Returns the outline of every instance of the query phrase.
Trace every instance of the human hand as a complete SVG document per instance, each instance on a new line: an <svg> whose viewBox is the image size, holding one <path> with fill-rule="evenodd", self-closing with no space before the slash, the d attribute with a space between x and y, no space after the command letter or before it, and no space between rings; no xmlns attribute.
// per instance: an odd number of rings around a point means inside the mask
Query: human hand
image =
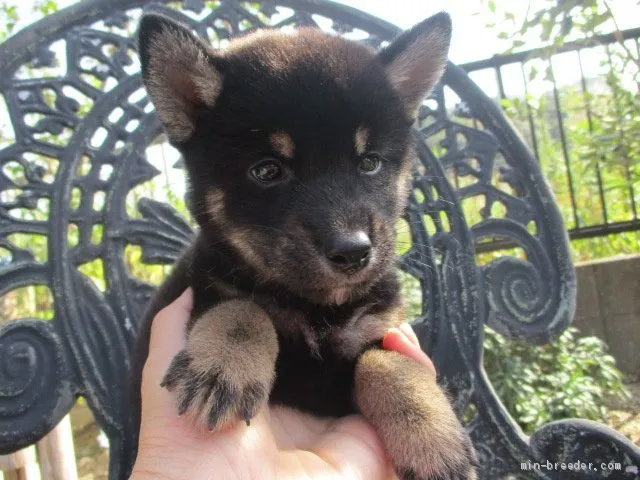
<svg viewBox="0 0 640 480"><path fill-rule="evenodd" d="M263 408L247 427L242 421L230 429L213 433L197 427L187 416L178 416L173 395L159 385L174 355L184 348L185 340L184 332L192 307L192 293L190 289L156 315L152 325L149 354L142 376L142 413L138 456L130 480L201 480L213 478L245 479L306 478L375 479L392 478L393 470L382 444L372 427L358 414L338 419L319 419L289 408L272 406ZM397 351L421 363L435 375L435 370L431 361L420 349L417 338L407 324L389 330L383 340L383 348Z"/></svg>

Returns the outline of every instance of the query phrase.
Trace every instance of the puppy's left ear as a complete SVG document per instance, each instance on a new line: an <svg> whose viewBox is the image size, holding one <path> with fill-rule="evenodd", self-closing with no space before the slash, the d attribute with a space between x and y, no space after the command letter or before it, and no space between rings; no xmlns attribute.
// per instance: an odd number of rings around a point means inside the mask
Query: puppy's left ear
<svg viewBox="0 0 640 480"><path fill-rule="evenodd" d="M388 46L379 52L378 57L384 66L390 82L405 104L407 112L412 118L416 117L418 109L424 98L440 80L446 66L451 36L451 18L447 13L441 12L423 21L399 36Z"/></svg>

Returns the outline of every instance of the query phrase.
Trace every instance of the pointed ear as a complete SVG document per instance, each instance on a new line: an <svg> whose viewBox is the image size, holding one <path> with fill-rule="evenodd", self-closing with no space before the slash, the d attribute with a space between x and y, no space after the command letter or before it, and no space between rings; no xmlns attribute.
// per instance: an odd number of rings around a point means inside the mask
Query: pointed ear
<svg viewBox="0 0 640 480"><path fill-rule="evenodd" d="M222 87L222 75L214 66L215 54L211 49L186 28L165 17L154 14L147 14L141 19L138 35L142 77L148 93L155 106L158 115L166 130L170 140L177 143L182 143L188 140L194 132L197 110L201 107L213 107Z"/></svg>
<svg viewBox="0 0 640 480"><path fill-rule="evenodd" d="M389 80L404 102L408 113L412 119L416 117L418 109L424 98L440 80L446 66L451 36L451 19L447 13L441 12L423 21L399 36L388 46L379 52L378 57L384 66Z"/></svg>

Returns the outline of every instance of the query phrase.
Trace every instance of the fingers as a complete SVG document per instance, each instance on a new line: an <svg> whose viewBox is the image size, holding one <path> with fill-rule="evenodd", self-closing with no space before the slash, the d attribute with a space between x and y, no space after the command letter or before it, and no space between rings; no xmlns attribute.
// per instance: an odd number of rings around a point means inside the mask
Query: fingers
<svg viewBox="0 0 640 480"><path fill-rule="evenodd" d="M310 450L317 455L335 471L339 473L340 478L369 480L374 479L387 478L391 472L391 465L382 443L372 427L359 416L344 417L334 424L333 428L321 437L320 441Z"/></svg>
<svg viewBox="0 0 640 480"><path fill-rule="evenodd" d="M149 351L148 359L146 367L153 367L153 371L157 370L161 371L161 375L166 371L172 359L180 350L184 348L186 326L191 312L193 300L193 293L191 288L188 288L173 302L159 312L152 322Z"/></svg>
<svg viewBox="0 0 640 480"><path fill-rule="evenodd" d="M297 410L281 406L271 405L268 410L271 429L273 432L275 440L280 450L299 449L310 450L317 441L318 438L327 432L335 420L330 418L319 418Z"/></svg>
<svg viewBox="0 0 640 480"><path fill-rule="evenodd" d="M435 368L430 358L421 350L418 339L409 325L405 323L398 328L393 328L389 329L383 338L382 345L384 349L398 352L418 362L431 371L434 376L436 375Z"/></svg>

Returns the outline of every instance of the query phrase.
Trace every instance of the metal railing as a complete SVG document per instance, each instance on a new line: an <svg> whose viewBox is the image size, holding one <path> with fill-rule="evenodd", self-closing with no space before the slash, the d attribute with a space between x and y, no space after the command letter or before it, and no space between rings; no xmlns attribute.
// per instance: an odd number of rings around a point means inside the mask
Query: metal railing
<svg viewBox="0 0 640 480"><path fill-rule="evenodd" d="M637 195L640 185L640 178L633 178L629 172L631 162L640 162L640 158L626 159L626 178L614 186L609 185L603 175L604 161L596 160L590 167L595 175L594 196L598 199L589 199L592 204L597 203L597 212L588 219L579 212L579 203L583 198L579 193L580 181L575 178L576 171L584 166L576 164L580 154L567 136L567 113L562 96L563 87L559 85L558 78L554 71L554 62L560 55L574 53L579 78L574 86L581 92L583 103L582 112L589 132L595 135L594 118L598 113L591 101L592 95L588 85L596 78L588 74L583 67L585 55L599 55L606 69L614 68L610 49L613 45L624 41L628 48L630 43L634 51L640 53L640 27L614 33L595 36L587 40L567 43L552 50L544 48L497 56L460 65L470 76L478 72L493 72L496 95L503 105L503 109L513 97L506 94L510 83L505 81L504 69L520 68L522 97L530 97L531 78L527 74L527 63L536 62L546 64L547 72L546 81L550 82L550 88L545 92L550 104L547 114L547 121L553 121L554 134L558 144L557 152L560 158L545 158L546 153L541 151L539 126L534 118L534 112L528 98L524 103L524 112L520 129L538 161L546 163L548 168L556 168L560 159L565 174L562 182L551 181L554 190L564 191L566 203L563 213L571 239L588 238L623 232L640 230L640 219L638 215L640 207L640 195ZM611 215L611 207L614 202L627 202L624 215ZM618 193L615 200L609 199L612 188L625 192L626 199ZM618 121L624 121L621 116Z"/></svg>

